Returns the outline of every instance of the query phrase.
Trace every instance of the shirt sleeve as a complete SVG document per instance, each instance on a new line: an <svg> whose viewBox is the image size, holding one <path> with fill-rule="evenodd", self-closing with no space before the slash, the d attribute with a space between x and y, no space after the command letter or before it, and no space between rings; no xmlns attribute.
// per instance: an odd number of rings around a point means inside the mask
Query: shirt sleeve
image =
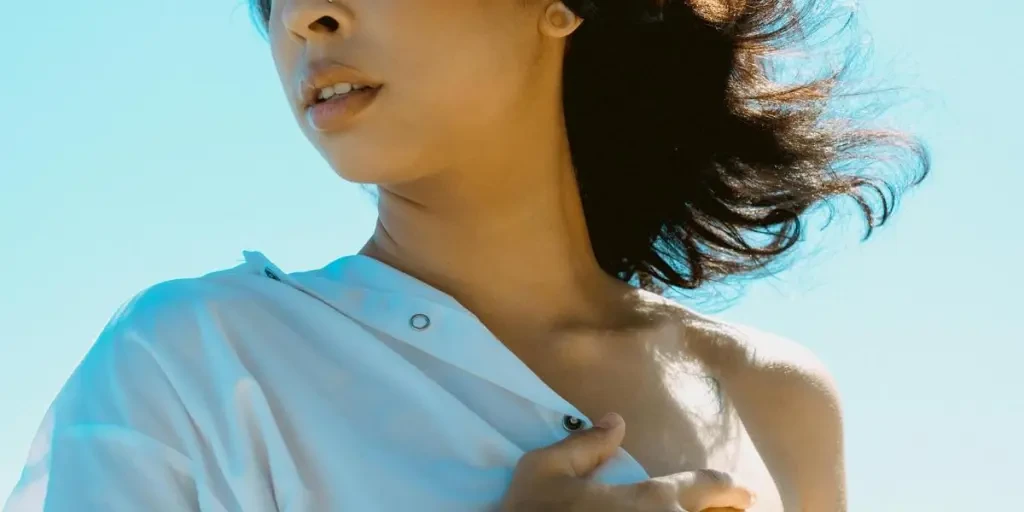
<svg viewBox="0 0 1024 512"><path fill-rule="evenodd" d="M166 309L181 306L179 301L161 302L159 293L144 293L132 300L114 316L58 394L48 411L34 439L20 479L2 512L96 512L225 510L197 486L196 464L188 455L198 439L188 413L173 384L162 369L151 327L156 322L165 322Z"/></svg>
<svg viewBox="0 0 1024 512"><path fill-rule="evenodd" d="M173 511L199 510L196 485L190 474L190 462L187 457L169 447L138 432L109 425L82 425L66 429L50 440L48 461L45 468L29 468L5 507L3 512L26 512Z"/></svg>

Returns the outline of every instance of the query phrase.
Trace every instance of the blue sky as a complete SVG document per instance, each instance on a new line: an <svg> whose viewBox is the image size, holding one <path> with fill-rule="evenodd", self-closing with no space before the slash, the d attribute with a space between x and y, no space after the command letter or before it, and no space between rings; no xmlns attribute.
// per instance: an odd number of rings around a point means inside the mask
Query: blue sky
<svg viewBox="0 0 1024 512"><path fill-rule="evenodd" d="M287 270L309 269L357 250L372 230L375 211L367 193L338 179L303 138L288 111L263 40L251 26L242 0L205 0L42 3L21 0L4 4L5 30L0 32L4 77L0 84L0 266L5 272L6 291L0 297L0 502L10 492L43 411L118 305L152 283L236 265L243 249L261 250ZM794 338L813 348L837 375L845 404L851 509L876 511L1015 509L1024 501L1024 400L1022 331L1017 307L1024 306L1020 201L1024 178L1018 164L1023 115L1018 33L1024 3L991 0L963 3L898 0L862 0L860 23L872 38L874 75L911 90L907 102L892 112L891 121L924 135L935 155L934 176L907 198L895 220L867 244L858 244L853 228L827 235L828 245L788 272L755 285L722 316Z"/></svg>

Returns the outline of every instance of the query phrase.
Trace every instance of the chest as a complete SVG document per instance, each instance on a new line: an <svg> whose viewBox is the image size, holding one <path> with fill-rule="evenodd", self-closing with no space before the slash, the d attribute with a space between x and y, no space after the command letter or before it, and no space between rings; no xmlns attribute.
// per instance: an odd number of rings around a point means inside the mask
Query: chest
<svg viewBox="0 0 1024 512"><path fill-rule="evenodd" d="M755 511L773 512L782 510L781 501L773 479L729 399L720 392L718 384L703 371L700 364L683 356L649 348L645 350L618 353L613 357L597 357L584 361L572 361L554 354L528 361L541 379L590 418L598 418L609 412L618 412L625 420L627 428L622 447L653 477L706 468L727 471L757 493L760 502ZM565 353L575 352L566 348Z"/></svg>

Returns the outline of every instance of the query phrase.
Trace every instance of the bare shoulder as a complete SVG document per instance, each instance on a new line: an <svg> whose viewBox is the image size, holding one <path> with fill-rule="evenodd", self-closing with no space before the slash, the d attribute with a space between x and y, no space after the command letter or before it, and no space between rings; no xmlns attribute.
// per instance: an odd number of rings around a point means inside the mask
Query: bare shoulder
<svg viewBox="0 0 1024 512"><path fill-rule="evenodd" d="M668 299L643 291L642 299L650 313L649 317L656 317L661 324L671 324L678 333L677 339L683 351L698 359L706 368L720 378L729 378L765 372L787 375L793 380L802 382L812 387L835 391L833 379L822 361L809 349L793 340L749 326L732 323L696 312Z"/></svg>
<svg viewBox="0 0 1024 512"><path fill-rule="evenodd" d="M766 374L781 379L778 383L793 386L805 386L818 392L838 394L833 378L823 362L808 348L793 340L749 326L729 323L713 318L690 313L685 326L684 347L700 356L710 370L723 379L734 379L763 378Z"/></svg>
<svg viewBox="0 0 1024 512"><path fill-rule="evenodd" d="M677 305L673 309L681 327L679 337L681 350L700 361L708 373L716 379L724 396L735 409L777 485L787 511L846 511L842 415L838 390L833 377L819 358L804 346L792 340L748 326L734 324L696 313Z"/></svg>

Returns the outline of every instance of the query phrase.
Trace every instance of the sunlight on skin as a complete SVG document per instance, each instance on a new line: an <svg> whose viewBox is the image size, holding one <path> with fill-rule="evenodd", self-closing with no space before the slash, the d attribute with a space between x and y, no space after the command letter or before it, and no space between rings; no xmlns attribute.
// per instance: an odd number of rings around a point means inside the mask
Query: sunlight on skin
<svg viewBox="0 0 1024 512"><path fill-rule="evenodd" d="M702 367L698 362L687 360L674 356L668 356L656 350L653 357L662 365L664 373L662 380L664 388L681 404L685 403L691 416L704 427L697 432L706 446L723 446L723 439L735 436L737 432L722 428L729 422L723 418L718 396L709 384Z"/></svg>

